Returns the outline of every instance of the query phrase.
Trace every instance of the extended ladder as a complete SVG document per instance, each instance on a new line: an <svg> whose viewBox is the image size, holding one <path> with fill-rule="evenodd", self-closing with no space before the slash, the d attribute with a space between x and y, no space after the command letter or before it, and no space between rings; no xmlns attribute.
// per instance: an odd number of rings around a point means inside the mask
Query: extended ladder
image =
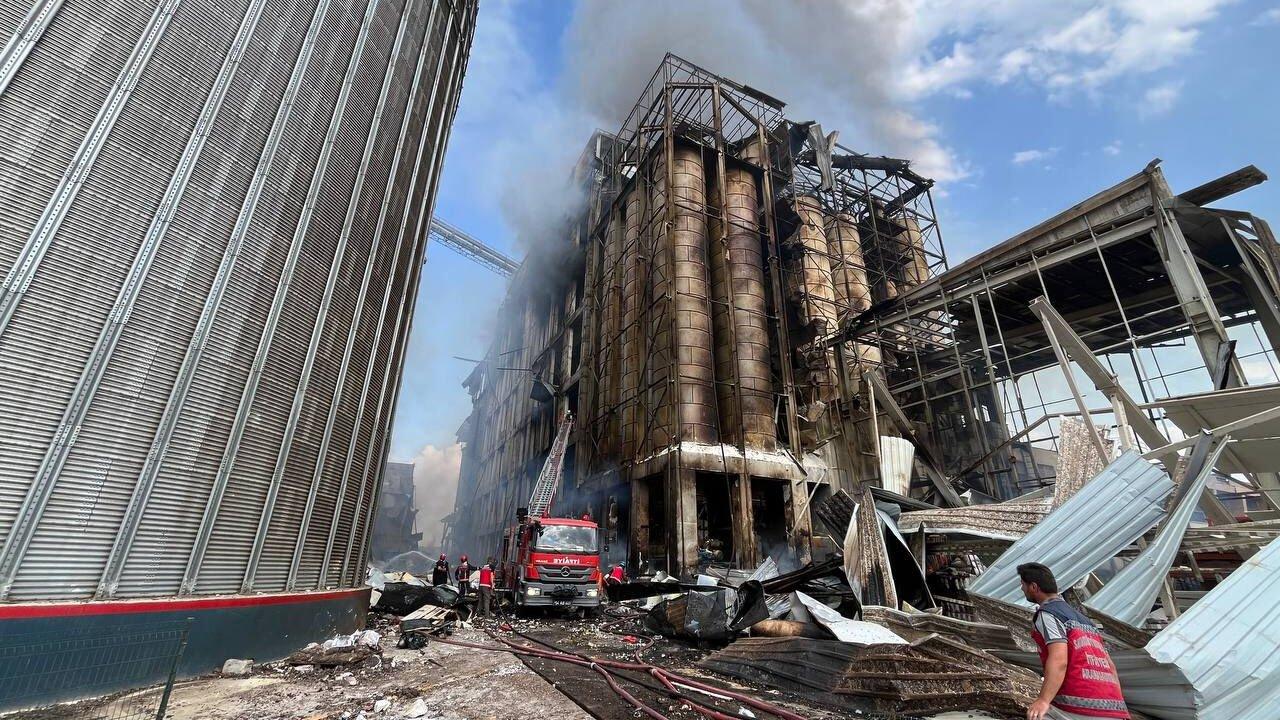
<svg viewBox="0 0 1280 720"><path fill-rule="evenodd" d="M573 423L572 413L566 413L561 423L549 454L541 471L529 502L528 513L531 518L540 518L547 515L562 473L564 459L570 431Z"/></svg>

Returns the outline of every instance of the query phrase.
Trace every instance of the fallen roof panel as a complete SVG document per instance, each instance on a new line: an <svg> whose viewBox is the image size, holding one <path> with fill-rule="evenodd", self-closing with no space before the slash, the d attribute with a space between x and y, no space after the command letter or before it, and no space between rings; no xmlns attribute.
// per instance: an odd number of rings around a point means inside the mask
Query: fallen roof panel
<svg viewBox="0 0 1280 720"><path fill-rule="evenodd" d="M1019 564L1027 562L1043 563L1052 569L1061 588L1070 587L1086 577L1090 572L1133 542L1164 516L1163 501L1175 486L1169 476L1133 451L1126 451L1089 482L1074 496L1019 539L969 586L969 592L1025 607L1016 570Z"/></svg>
<svg viewBox="0 0 1280 720"><path fill-rule="evenodd" d="M702 667L751 681L765 683L803 694L822 703L844 709L867 709L882 713L922 715L952 710L983 710L1005 717L1021 716L1036 694L1040 682L1034 674L967 645L939 635L931 635L906 645L856 645L837 641L794 638L743 638L700 662Z"/></svg>
<svg viewBox="0 0 1280 720"><path fill-rule="evenodd" d="M1280 542L1271 542L1152 639L1145 649L1155 661L1175 664L1183 671L1203 699L1199 720L1274 720L1280 704Z"/></svg>
<svg viewBox="0 0 1280 720"><path fill-rule="evenodd" d="M1208 429L1217 428L1270 409L1280 406L1280 383L1174 397L1156 402L1163 409L1168 419L1189 437ZM1275 458L1280 457L1280 418L1232 431L1233 445L1224 455L1220 467L1227 472L1270 472L1275 470Z"/></svg>
<svg viewBox="0 0 1280 720"><path fill-rule="evenodd" d="M1178 489L1176 505L1151 542L1139 555L1124 566L1104 587L1085 602L1086 607L1135 628L1141 628L1168 574L1169 569L1180 548L1182 537L1197 507L1203 487L1226 443L1219 442L1193 478L1185 479Z"/></svg>

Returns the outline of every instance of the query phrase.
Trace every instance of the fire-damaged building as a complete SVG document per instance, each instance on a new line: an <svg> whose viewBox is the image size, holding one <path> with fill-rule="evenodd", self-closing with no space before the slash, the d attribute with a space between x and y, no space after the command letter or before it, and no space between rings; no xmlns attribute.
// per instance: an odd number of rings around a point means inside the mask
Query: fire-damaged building
<svg viewBox="0 0 1280 720"><path fill-rule="evenodd" d="M586 199L555 242L539 242L512 280L489 352L465 381L474 409L458 433L465 447L450 543L455 551L492 555L527 498L565 413L575 418L555 511L597 520L606 562L626 561L632 570L687 575L715 563L751 569L769 556L784 566L840 549L844 528L829 528L816 509L841 492L865 509L887 500L905 511L956 508L1051 492L1066 456L1067 427L1086 416L1096 429L1079 446L1107 461L1128 449L1161 459L1195 440L1218 393L1236 393L1239 408L1280 405L1280 389L1257 384L1280 382L1274 349L1280 341L1280 250L1264 220L1206 205L1266 180L1252 165L1176 195L1156 162L1063 212L956 265L948 262L927 180L904 160L854 153L816 123L787 120L780 100L668 54L618 131L593 135L572 176ZM1275 432L1262 423L1217 456L1217 468L1260 492L1261 519L1280 503ZM1201 502L1208 517L1219 524L1237 520L1207 492Z"/></svg>

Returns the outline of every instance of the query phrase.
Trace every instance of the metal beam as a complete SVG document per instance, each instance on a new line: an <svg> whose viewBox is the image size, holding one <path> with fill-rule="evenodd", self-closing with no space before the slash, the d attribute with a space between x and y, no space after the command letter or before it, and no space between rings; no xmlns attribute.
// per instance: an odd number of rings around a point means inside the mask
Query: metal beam
<svg viewBox="0 0 1280 720"><path fill-rule="evenodd" d="M518 270L520 263L487 245L456 227L439 218L432 218L430 229L431 238L469 259L505 277L509 277Z"/></svg>
<svg viewBox="0 0 1280 720"><path fill-rule="evenodd" d="M913 424L895 401L881 377L875 372L869 371L864 373L863 377L874 396L878 405L882 406L885 413L904 435L908 439L916 446L917 453L926 469L926 474L948 507L959 507L964 505L950 482L942 473L938 457L917 433ZM876 438L877 447L880 439Z"/></svg>
<svg viewBox="0 0 1280 720"><path fill-rule="evenodd" d="M1055 338L1064 353L1077 363L1094 384L1096 389L1114 403L1118 402L1123 409L1127 420L1140 439L1151 448L1162 448L1170 444L1167 439L1122 386L1116 377L1102 365L1079 337L1043 296L1037 298L1030 303L1030 309L1039 316L1051 338ZM1200 503L1206 514L1216 524L1231 524L1236 520L1207 487L1201 497ZM1176 450L1158 455L1172 475L1177 465L1178 457ZM1082 416L1088 423L1088 411L1082 407ZM1066 367L1063 372L1071 379L1070 367Z"/></svg>

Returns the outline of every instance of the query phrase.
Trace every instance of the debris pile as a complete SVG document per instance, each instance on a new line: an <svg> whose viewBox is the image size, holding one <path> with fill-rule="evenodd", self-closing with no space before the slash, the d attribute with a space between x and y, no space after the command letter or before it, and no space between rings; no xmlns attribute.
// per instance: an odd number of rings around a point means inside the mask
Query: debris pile
<svg viewBox="0 0 1280 720"><path fill-rule="evenodd" d="M371 657L381 655L381 635L373 630L364 630L347 635L340 635L320 643L312 643L295 652L286 659L286 664L293 666L327 667L348 666L364 662Z"/></svg>
<svg viewBox="0 0 1280 720"><path fill-rule="evenodd" d="M953 710L979 710L1003 717L1025 716L1025 709L1035 698L1039 685L1036 675L956 641L932 634L913 643L866 644L802 638L744 638L702 661L701 667L752 682L783 688L832 707L890 714L932 714Z"/></svg>

